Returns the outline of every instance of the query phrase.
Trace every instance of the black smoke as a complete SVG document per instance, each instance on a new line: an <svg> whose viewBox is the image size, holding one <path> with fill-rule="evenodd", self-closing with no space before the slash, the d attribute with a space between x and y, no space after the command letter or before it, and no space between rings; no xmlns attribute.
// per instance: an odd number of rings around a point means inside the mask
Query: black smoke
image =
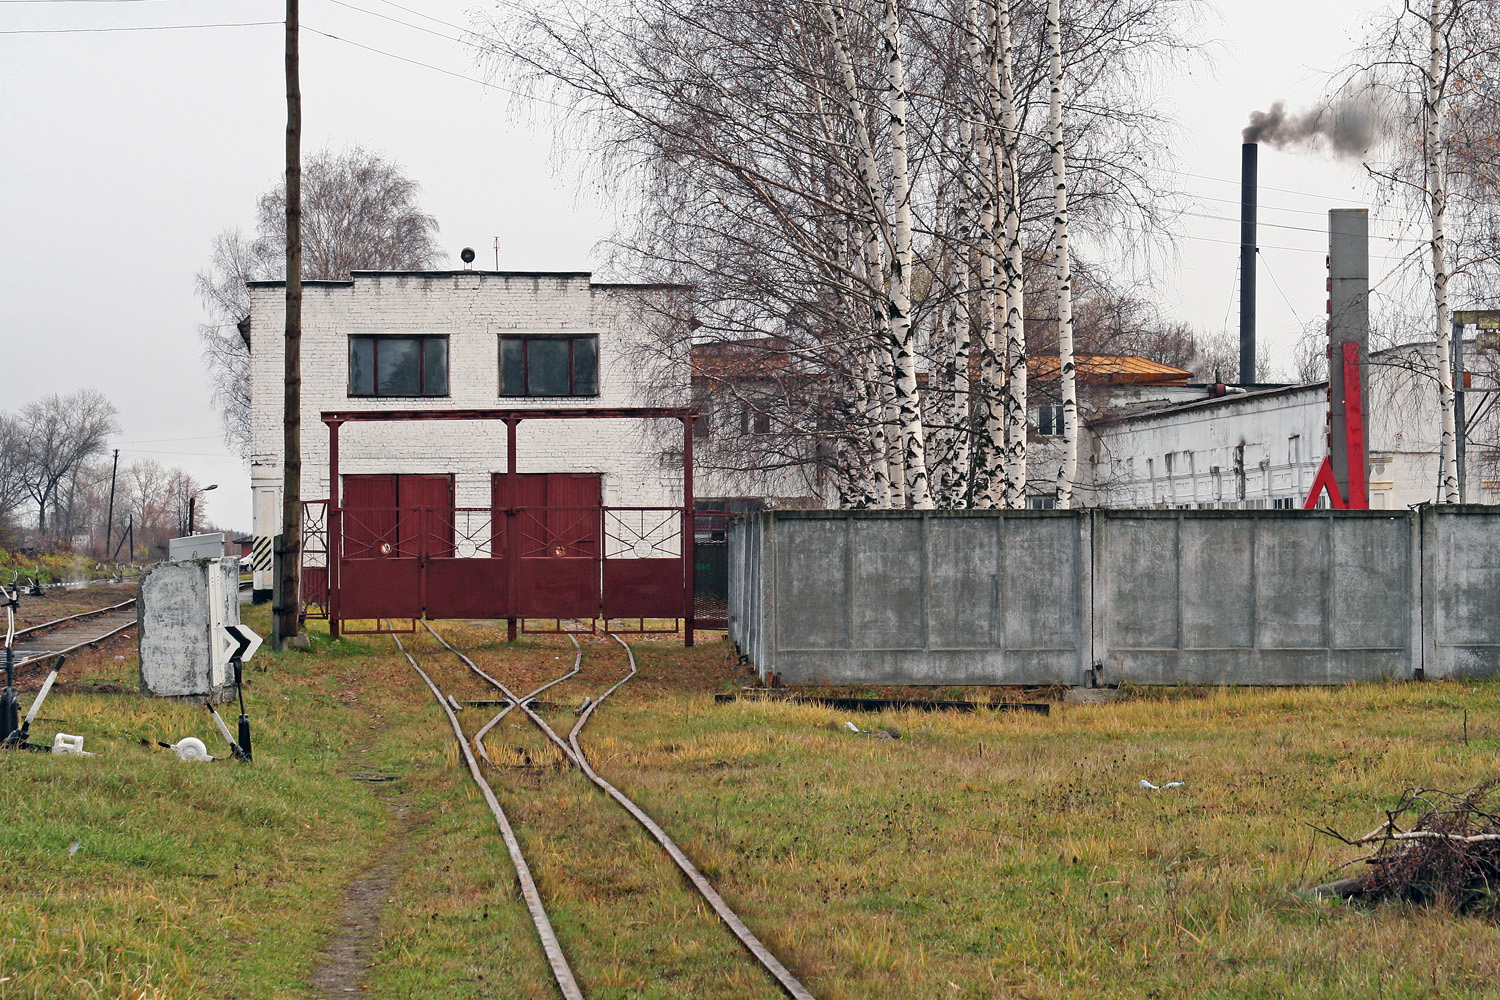
<svg viewBox="0 0 1500 1000"><path fill-rule="evenodd" d="M1268 144L1277 149L1297 148L1326 149L1339 157L1360 158L1375 141L1377 110L1372 103L1354 100L1344 100L1300 112L1289 112L1282 101L1275 102L1269 110L1252 112L1249 123L1242 131L1243 141Z"/></svg>

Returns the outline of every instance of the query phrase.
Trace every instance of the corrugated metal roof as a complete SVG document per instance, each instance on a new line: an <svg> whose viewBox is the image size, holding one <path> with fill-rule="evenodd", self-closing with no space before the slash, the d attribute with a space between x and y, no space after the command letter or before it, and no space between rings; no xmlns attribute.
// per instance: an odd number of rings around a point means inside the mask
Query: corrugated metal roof
<svg viewBox="0 0 1500 1000"><path fill-rule="evenodd" d="M1080 381L1090 383L1178 385L1186 385L1193 376L1191 372L1139 356L1077 355L1075 361L1077 376ZM1059 359L1053 356L1033 356L1027 359L1030 378L1053 379L1058 377Z"/></svg>

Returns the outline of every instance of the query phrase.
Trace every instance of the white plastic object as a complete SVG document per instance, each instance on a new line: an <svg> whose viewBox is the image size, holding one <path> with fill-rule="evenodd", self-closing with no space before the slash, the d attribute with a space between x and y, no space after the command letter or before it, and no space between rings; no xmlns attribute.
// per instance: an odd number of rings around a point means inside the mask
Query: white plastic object
<svg viewBox="0 0 1500 1000"><path fill-rule="evenodd" d="M51 752L55 754L60 754L86 756L93 756L92 752L83 751L84 736L74 735L58 732L55 737Z"/></svg>
<svg viewBox="0 0 1500 1000"><path fill-rule="evenodd" d="M862 731L851 721L846 721L845 726L851 731L856 733L860 733Z"/></svg>
<svg viewBox="0 0 1500 1000"><path fill-rule="evenodd" d="M211 761L216 758L208 754L206 746L199 738L189 736L184 738L171 747L180 760L201 761Z"/></svg>
<svg viewBox="0 0 1500 1000"><path fill-rule="evenodd" d="M1140 779L1140 786L1147 789L1156 790L1161 790L1179 787L1184 787L1185 783L1181 781L1171 781L1160 786L1156 785L1145 779Z"/></svg>

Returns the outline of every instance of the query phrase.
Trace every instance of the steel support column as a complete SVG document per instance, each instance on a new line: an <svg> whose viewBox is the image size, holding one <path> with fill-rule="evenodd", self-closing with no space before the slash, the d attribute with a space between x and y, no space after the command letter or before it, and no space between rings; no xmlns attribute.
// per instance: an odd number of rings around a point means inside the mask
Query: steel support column
<svg viewBox="0 0 1500 1000"><path fill-rule="evenodd" d="M330 436L329 461L329 503L325 519L327 576L327 601L330 637L337 639L340 633L339 601L340 562L342 554L342 517L339 472L339 434L341 420L328 421Z"/></svg>
<svg viewBox="0 0 1500 1000"><path fill-rule="evenodd" d="M519 590L519 541L517 531L517 451L519 418L509 418L505 421L507 429L507 460L505 486L505 538L507 569L507 585L510 604L514 607ZM507 641L514 642L518 637L518 619L507 618Z"/></svg>
<svg viewBox="0 0 1500 1000"><path fill-rule="evenodd" d="M694 646L695 574L694 545L696 524L695 525L693 477L693 427L696 414L690 413L682 418L684 433L683 468L684 481L683 490L683 522L681 546L684 564L684 644L688 647Z"/></svg>

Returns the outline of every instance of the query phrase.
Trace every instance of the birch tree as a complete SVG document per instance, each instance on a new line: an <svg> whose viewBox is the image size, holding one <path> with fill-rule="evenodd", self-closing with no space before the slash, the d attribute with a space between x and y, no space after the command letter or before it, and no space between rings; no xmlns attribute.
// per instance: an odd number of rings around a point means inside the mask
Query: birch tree
<svg viewBox="0 0 1500 1000"><path fill-rule="evenodd" d="M1455 373L1453 369L1452 298L1457 287L1482 300L1490 295L1483 282L1496 276L1495 200L1500 154L1494 140L1495 109L1500 91L1500 20L1494 0L1410 0L1375 26L1362 57L1345 76L1346 89L1373 99L1384 110L1381 140L1365 164L1385 200L1407 206L1424 225L1425 258L1407 257L1410 272L1426 284L1425 325L1434 332L1439 453L1438 501L1460 503ZM1400 295L1401 281L1391 283Z"/></svg>
<svg viewBox="0 0 1500 1000"><path fill-rule="evenodd" d="M815 0L724 0L709 6L674 0L522 0L475 28L493 72L549 110L560 146L587 182L622 193L626 208L607 265L623 278L692 285L692 298L657 349L674 358L719 347L760 364L764 377L705 376L701 390L718 407L776 397L772 431L710 436L695 454L702 466L751 476L760 461L784 468L811 461L840 504L852 506L983 506L1026 501L1026 262L1048 254L1054 210L1049 143L1039 138L1049 66L1037 9L1007 0ZM1064 126L1069 136L1070 222L1107 247L1121 233L1157 232L1166 212L1147 163L1161 161L1160 118L1138 74L1181 45L1188 0L1121 0L1078 10L1062 40L1065 62L1089 67L1073 78ZM1010 112L1001 96L1001 69L1009 56ZM1020 43L1000 44L1003 16Z"/></svg>
<svg viewBox="0 0 1500 1000"><path fill-rule="evenodd" d="M1442 502L1460 503L1457 451L1456 402L1451 350L1451 312L1448 295L1450 273L1446 247L1447 159L1443 134L1448 63L1451 59L1447 19L1457 11L1444 9L1442 0L1432 0L1427 17L1430 52L1424 75L1424 138L1425 176L1431 227L1430 249L1436 322L1440 430L1440 490Z"/></svg>
<svg viewBox="0 0 1500 1000"><path fill-rule="evenodd" d="M1058 477L1057 506L1061 509L1071 508L1078 453L1078 413L1073 335L1072 273L1069 241L1067 179L1062 110L1063 58L1060 0L1048 0L1047 33L1050 46L1050 115L1055 214L1054 219L1054 259L1057 287L1057 331L1063 422L1063 455Z"/></svg>
<svg viewBox="0 0 1500 1000"><path fill-rule="evenodd" d="M1021 157L1022 137L1015 84L1013 49L1014 34L1010 0L996 0L996 45L1000 54L1000 87L1002 154L999 158L1000 186L1004 203L1004 249L1005 355L1007 371L1005 406L1006 453L1004 471L1004 507L1013 508L1024 506L1027 478L1029 413L1027 396L1028 364L1025 324L1025 271L1023 236Z"/></svg>

